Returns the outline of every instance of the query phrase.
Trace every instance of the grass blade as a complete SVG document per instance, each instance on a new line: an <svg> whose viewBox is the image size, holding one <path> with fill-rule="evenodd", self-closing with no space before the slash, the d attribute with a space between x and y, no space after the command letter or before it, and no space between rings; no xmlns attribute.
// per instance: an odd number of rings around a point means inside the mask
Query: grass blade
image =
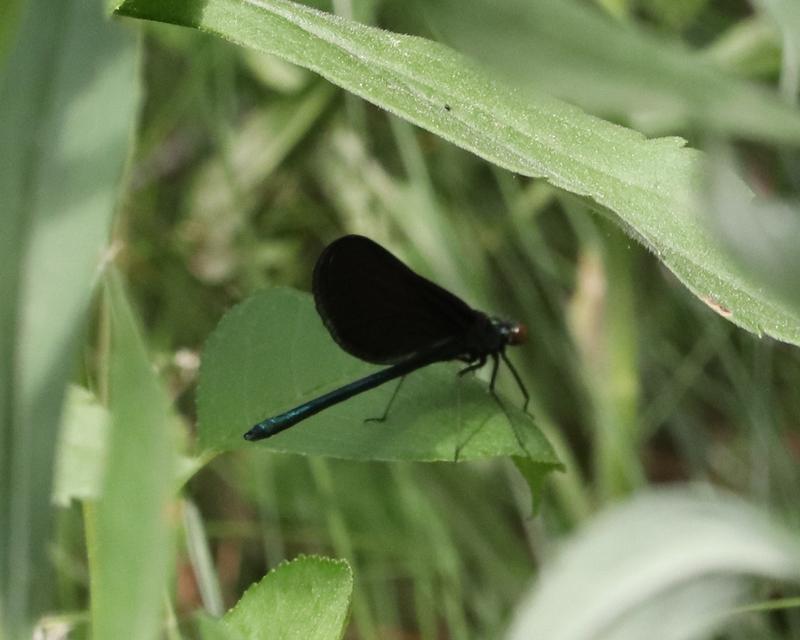
<svg viewBox="0 0 800 640"><path fill-rule="evenodd" d="M39 612L49 606L50 586L46 545L50 521L54 449L65 385L72 369L75 346L82 327L108 232L115 202L116 186L127 150L129 130L137 103L134 41L104 18L99 1L53 4L45 0L16 4L20 12L18 32L10 33L15 3L3 8L1 54L7 41L11 47L0 71L0 313L0 522L0 636L31 637L25 629Z"/></svg>
<svg viewBox="0 0 800 640"><path fill-rule="evenodd" d="M166 583L171 568L169 507L173 492L176 462L173 424L170 419L168 398L150 364L133 315L118 276L112 273L107 282L107 301L110 312L111 339L109 385L112 430L109 436L108 462L102 497L96 509L88 508L87 544L90 558L93 636L97 638L129 638L133 640L148 640L156 636Z"/></svg>

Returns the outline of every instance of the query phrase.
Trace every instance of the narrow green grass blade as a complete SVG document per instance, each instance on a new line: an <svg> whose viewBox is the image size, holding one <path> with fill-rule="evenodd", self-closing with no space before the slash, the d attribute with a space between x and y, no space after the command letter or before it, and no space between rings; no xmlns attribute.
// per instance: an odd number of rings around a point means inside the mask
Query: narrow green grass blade
<svg viewBox="0 0 800 640"><path fill-rule="evenodd" d="M780 34L765 17L754 16L736 22L724 33L717 38L703 53L711 62L742 77L755 78L774 78L779 72L781 65Z"/></svg>
<svg viewBox="0 0 800 640"><path fill-rule="evenodd" d="M271 640L277 638L285 640L338 640L343 636L353 589L353 574L346 561L313 556L302 556L292 561L279 565L260 581L249 588L236 605L224 618L225 623L248 640Z"/></svg>
<svg viewBox="0 0 800 640"><path fill-rule="evenodd" d="M203 519L198 509L193 502L186 500L183 504L183 526L185 534L186 547L205 610L215 616L221 616L224 612L223 598Z"/></svg>
<svg viewBox="0 0 800 640"><path fill-rule="evenodd" d="M760 7L763 13L770 18L775 26L780 31L782 42L782 57L781 90L789 103L797 106L800 100L800 4L794 0L757 0L755 3L756 7Z"/></svg>
<svg viewBox="0 0 800 640"><path fill-rule="evenodd" d="M207 449L224 450L261 446L280 451L366 460L403 460L434 461L528 454L532 461L550 469L560 463L530 416L522 412L517 401L502 400L503 410L484 384L469 376L458 378L456 365L448 363L426 367L408 376L394 403L386 423L365 423L364 419L381 415L397 382L390 383L341 403L260 444L247 443L242 436L254 423L350 382L377 369L345 353L331 339L315 311L310 295L286 289L271 289L256 295L236 307L223 319L207 343L203 356L197 400L200 444Z"/></svg>
<svg viewBox="0 0 800 640"><path fill-rule="evenodd" d="M118 14L196 27L245 46L271 53L319 73L332 82L500 166L523 175L543 177L556 186L585 198L593 207L607 213L631 235L655 253L691 291L731 321L758 334L764 333L800 345L800 319L770 294L743 277L703 226L694 191L705 160L700 151L684 148L685 141L678 138L645 139L640 133L608 123L545 95L530 96L504 85L452 50L434 42L371 28L285 0L195 0L188 2L153 0L125 0L117 5Z"/></svg>
<svg viewBox="0 0 800 640"><path fill-rule="evenodd" d="M96 519L90 518L87 539L90 559L93 638L129 638L133 640L149 640L157 636L163 599L172 562L169 510L176 464L174 431L171 427L168 399L148 360L134 317L118 277L112 272L106 284L111 331L109 387L112 428L102 497L96 508Z"/></svg>
<svg viewBox="0 0 800 640"><path fill-rule="evenodd" d="M25 629L39 612L50 606L49 558L46 548L50 515L54 449L65 384L72 369L76 339L80 333L111 221L117 181L121 172L138 95L135 73L135 48L131 35L104 19L100 2L51 3L47 0L31 0L20 5L19 32L2 34L11 44L0 68L0 523L0 636L31 637Z"/></svg>

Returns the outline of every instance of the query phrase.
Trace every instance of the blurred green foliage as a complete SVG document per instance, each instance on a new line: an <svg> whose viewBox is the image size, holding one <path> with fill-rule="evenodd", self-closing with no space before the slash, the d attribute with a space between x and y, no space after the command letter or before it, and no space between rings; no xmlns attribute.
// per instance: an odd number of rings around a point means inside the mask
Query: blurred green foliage
<svg viewBox="0 0 800 640"><path fill-rule="evenodd" d="M699 301L653 256L610 220L591 212L587 201L540 180L512 174L339 89L307 70L192 29L125 20L128 30L140 30L139 82L143 96L106 261L112 258L128 283L115 302L140 317L146 353L178 415L162 411L142 360L115 361L110 340L118 328L106 303L95 303L86 331L82 320L90 285L55 262L45 271L31 268L28 236L2 234L10 305L3 311L3 369L17 357L20 290L39 279L58 294L31 326L69 333L78 355L40 343L37 358L58 356L72 367L72 380L88 390L69 393L63 449L96 458L94 446L80 447L80 426L93 445L104 403L121 429L141 429L130 436L143 452L124 460L125 439L117 436L113 482L105 487L107 536L118 526L155 527L153 558L173 557L151 571L128 532L117 529L121 547L98 547L93 466L79 462L72 483L60 473L52 533L36 520L35 566L56 576L44 602L31 605L7 596L17 573L6 573L0 623L9 636L48 610L41 627L71 627L75 637L86 637L91 581L135 565L137 579L161 581L160 637L228 637L224 629L194 620L198 609L218 616L271 568L304 552L346 559L355 574L348 638L503 638L525 589L566 540L576 539L563 564L571 571L538 581L544 594L572 594L603 606L617 584L615 569L628 558L626 536L637 532L636 561L623 576L649 575L652 583L627 582L615 604L644 612L645 629L660 630L665 610L683 617L675 629L711 634L685 598L723 609L734 602L775 604L740 613L712 637L786 639L800 636L800 618L789 599L797 593L796 551L745 502L771 512L785 532L800 528L795 492L800 480L800 358L796 348L737 329L716 300ZM180 436L184 456L196 453L196 384L203 345L227 309L267 286L309 287L313 262L324 244L347 231L368 235L400 254L410 265L482 308L526 321L533 336L515 359L532 394L532 413L566 467L546 482L538 517L531 517L528 489L509 460L433 464L356 462L270 452L258 448L180 462L178 475L191 480L160 514L180 536L163 536L146 495L163 501L165 479L154 427ZM639 131L684 137L700 148L713 130L731 143L741 175L759 196L751 205L730 202L725 180L714 181L706 202L712 236L738 270L791 305L796 304L797 244L768 226L764 244L752 212L770 211L763 224L795 230L799 214L798 154L788 145L737 139L730 119L707 129L697 114L639 109L598 113ZM781 2L764 2L755 13L745 1L606 0L580 3L596 19L643 37L662 38L719 67L743 82L756 78L765 92L779 88L792 104L791 20L776 22ZM93 146L79 156L100 185L111 183L136 91L129 47L125 63L92 77L121 83L112 93L128 111L88 92L86 81L68 85L64 105L106 104L99 116L58 121L72 140ZM719 518L729 549L741 549L741 562L719 560L726 581L673 590L682 577L697 576L708 554L690 525L703 500L663 513L645 490L683 481L701 482L742 496ZM378 0L335 0L314 6L370 25L432 37L438 30L408 5ZM0 29L3 79L0 112L22 104L9 63L25 53L41 55L35 78L47 85L49 33L61 33L53 16L35 39L17 42L11 20ZM59 145L32 145L41 128L7 117L0 125L4 138L2 175L15 177L12 161L60 158ZM51 258L78 255L94 268L99 260L90 244L106 234L102 223L86 220L86 234L57 235ZM46 490L33 491L3 463L3 518L12 503L47 513ZM3 461L13 460L14 428L7 379L2 377ZM546 624L599 619L571 615L585 603L559 596ZM41 172L20 173L24 194L70 184L72 173L36 182ZM651 568L663 557L689 559L676 583ZM597 511L638 495L621 520L593 522ZM31 231L12 215L31 211L6 200L2 230ZM108 397L110 382L132 378L122 411ZM613 566L577 591L569 577L609 563ZM106 616L119 606L127 589L108 587ZM18 24L26 24L46 4L29 0ZM609 84L619 77L613 61L597 72ZM1 536L3 558L17 557L13 539ZM38 478L48 478L50 455L39 455ZM80 285L72 303L58 276ZM115 139L105 127L111 113L120 115ZM649 519L660 513L675 526L663 530ZM52 416L39 425L50 438L58 425ZM57 189L41 202L60 212ZM485 31L483 37L501 45L506 34ZM129 346L137 343L135 323L127 320ZM58 402L67 373L51 385ZM554 78L568 61L549 60ZM78 51L91 59L95 38ZM67 495L85 502L63 507ZM542 606L535 593L528 614ZM531 71L522 59L518 77Z"/></svg>

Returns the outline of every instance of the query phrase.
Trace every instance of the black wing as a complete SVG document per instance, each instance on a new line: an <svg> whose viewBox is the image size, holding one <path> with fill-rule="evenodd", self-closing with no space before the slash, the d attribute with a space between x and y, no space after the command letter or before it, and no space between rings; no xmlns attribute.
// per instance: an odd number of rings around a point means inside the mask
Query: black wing
<svg viewBox="0 0 800 640"><path fill-rule="evenodd" d="M444 340L463 335L480 314L456 296L414 272L380 245L363 236L349 235L338 239L325 248L316 263L313 279L313 292L318 313L335 341L346 351L365 361L383 364L393 363Z"/></svg>

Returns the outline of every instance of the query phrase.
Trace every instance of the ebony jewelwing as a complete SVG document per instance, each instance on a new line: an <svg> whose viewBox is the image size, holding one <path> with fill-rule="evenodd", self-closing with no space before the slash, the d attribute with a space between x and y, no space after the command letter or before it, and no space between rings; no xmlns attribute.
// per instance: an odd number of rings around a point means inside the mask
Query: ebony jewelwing
<svg viewBox="0 0 800 640"><path fill-rule="evenodd" d="M270 437L331 406L430 364L443 361L460 360L468 365L460 374L475 370L485 365L489 357L494 361L489 386L493 393L500 359L508 366L521 390L527 407L529 396L518 374L506 356L505 346L522 344L528 338L525 325L492 317L472 308L455 295L416 273L376 242L360 235L347 235L336 240L324 249L315 266L312 287L317 312L334 340L347 352L367 362L392 365L257 424L244 434L245 440L254 441ZM373 420L384 420L388 412L388 405L384 416ZM390 400L389 407L399 388L399 384Z"/></svg>

